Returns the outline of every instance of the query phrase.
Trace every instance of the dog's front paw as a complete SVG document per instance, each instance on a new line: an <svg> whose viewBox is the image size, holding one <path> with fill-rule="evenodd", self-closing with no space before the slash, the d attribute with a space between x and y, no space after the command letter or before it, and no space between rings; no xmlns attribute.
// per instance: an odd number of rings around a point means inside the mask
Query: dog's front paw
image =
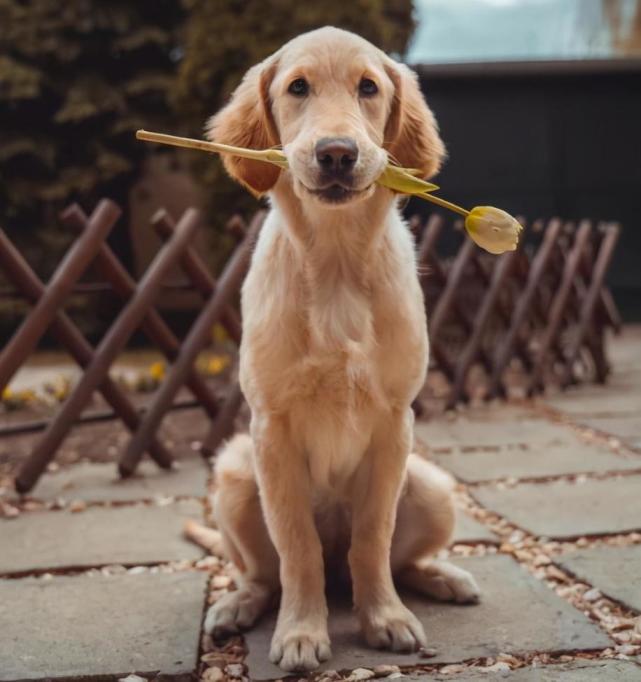
<svg viewBox="0 0 641 682"><path fill-rule="evenodd" d="M297 627L281 635L278 631L274 634L269 655L270 661L278 665L284 670L290 672L296 671L298 672L311 671L317 668L321 662L328 660L331 655L330 641L326 631L315 632L308 630L303 630Z"/></svg>
<svg viewBox="0 0 641 682"><path fill-rule="evenodd" d="M257 619L266 609L269 604L271 594L268 589L260 585L252 584L226 594L219 599L209 608L205 619L204 630L216 639L220 639L247 629L252 626Z"/></svg>
<svg viewBox="0 0 641 682"><path fill-rule="evenodd" d="M388 649L399 652L413 652L426 645L425 633L422 625L412 612L400 603L380 607L362 612L361 617L363 631L368 645L378 649Z"/></svg>

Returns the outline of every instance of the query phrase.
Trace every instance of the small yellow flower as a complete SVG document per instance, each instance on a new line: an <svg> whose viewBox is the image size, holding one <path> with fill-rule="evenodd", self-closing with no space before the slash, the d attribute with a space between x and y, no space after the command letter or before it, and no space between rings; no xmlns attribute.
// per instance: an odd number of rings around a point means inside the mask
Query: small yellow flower
<svg viewBox="0 0 641 682"><path fill-rule="evenodd" d="M33 403L37 401L37 396L35 391L31 389L25 389L20 391L19 395L21 400L25 403Z"/></svg>
<svg viewBox="0 0 641 682"><path fill-rule="evenodd" d="M469 235L480 247L493 254L500 254L507 251L514 251L518 245L519 237L522 227L516 219L506 212L498 208L487 206L480 206L472 209L465 219L465 227Z"/></svg>
<svg viewBox="0 0 641 682"><path fill-rule="evenodd" d="M164 363L160 361L155 361L149 368L149 374L151 378L157 382L160 382L164 378L166 369Z"/></svg>
<svg viewBox="0 0 641 682"><path fill-rule="evenodd" d="M206 365L206 371L208 374L215 375L219 374L225 370L230 363L230 359L228 356L220 355L213 355L208 361Z"/></svg>

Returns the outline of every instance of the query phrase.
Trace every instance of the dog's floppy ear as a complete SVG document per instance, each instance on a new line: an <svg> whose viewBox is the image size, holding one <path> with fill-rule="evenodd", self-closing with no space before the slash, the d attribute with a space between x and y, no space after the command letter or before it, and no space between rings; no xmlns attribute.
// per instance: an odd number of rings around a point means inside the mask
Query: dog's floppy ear
<svg viewBox="0 0 641 682"><path fill-rule="evenodd" d="M405 167L419 170L422 178L429 178L437 173L446 154L444 145L439 135L437 123L421 92L416 74L404 65L389 61L386 70L394 85L394 96L385 131L385 147L394 161Z"/></svg>
<svg viewBox="0 0 641 682"><path fill-rule="evenodd" d="M279 144L279 137L271 111L269 88L277 67L275 62L268 60L251 68L233 94L228 104L216 114L209 119L206 128L206 137L212 141L245 148L264 149ZM280 169L269 163L254 161L223 154L223 163L230 176L247 187L256 195L261 195L273 187L279 177Z"/></svg>

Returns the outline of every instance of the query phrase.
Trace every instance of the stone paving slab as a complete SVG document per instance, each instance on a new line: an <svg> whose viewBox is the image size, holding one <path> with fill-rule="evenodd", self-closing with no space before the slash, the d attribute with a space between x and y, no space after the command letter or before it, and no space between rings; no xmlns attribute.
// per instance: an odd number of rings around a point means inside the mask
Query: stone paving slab
<svg viewBox="0 0 641 682"><path fill-rule="evenodd" d="M445 421L454 421L458 419L466 420L488 422L486 421L501 422L516 421L526 419L541 419L536 410L531 407L519 404L511 404L498 400L493 402L462 406L460 410L455 412L448 412L438 419Z"/></svg>
<svg viewBox="0 0 641 682"><path fill-rule="evenodd" d="M596 587L604 594L641 613L641 545L622 547L602 547L576 551L555 559L554 561L573 574Z"/></svg>
<svg viewBox="0 0 641 682"><path fill-rule="evenodd" d="M439 654L428 662L453 662L503 653L516 653L532 651L577 650L605 648L611 644L609 638L592 622L527 572L508 556L493 556L457 560L457 564L472 571L480 585L483 593L481 605L465 606L432 602L416 594L405 595L404 600L425 625L429 647L434 647ZM383 663L407 666L425 664L426 660L415 654L403 654L369 649L362 643L356 617L349 603L343 602L330 604L330 634L334 656L322 667L337 670L370 667ZM271 614L247 634L249 677L253 680L278 679L285 674L268 661L268 650L275 623L275 614Z"/></svg>
<svg viewBox="0 0 641 682"><path fill-rule="evenodd" d="M573 417L600 416L609 416L637 414L641 411L641 393L606 386L597 388L583 388L569 391L558 395L545 398L542 402Z"/></svg>
<svg viewBox="0 0 641 682"><path fill-rule="evenodd" d="M190 681L198 662L199 638L208 575L201 572L180 572L172 574L54 577L49 580L32 578L0 581L0 681L55 679L90 679L102 675L114 680L132 673L164 673L163 680Z"/></svg>
<svg viewBox="0 0 641 682"><path fill-rule="evenodd" d="M474 420L462 416L454 419L425 422L416 422L415 429L416 435L427 447L432 452L443 449L464 449L495 447L532 448L537 445L568 444L577 443L577 437L569 427L542 419L508 419Z"/></svg>
<svg viewBox="0 0 641 682"><path fill-rule="evenodd" d="M567 538L595 534L610 534L641 529L641 475L619 476L601 480L589 479L581 483L562 481L542 483L525 483L512 487L501 488L491 485L480 485L470 490L473 497L486 507L535 535L556 538Z"/></svg>
<svg viewBox="0 0 641 682"><path fill-rule="evenodd" d="M187 518L202 519L203 506L197 501L185 501L165 506L143 505L120 507L93 507L81 512L55 511L25 513L14 519L0 519L0 574L17 573L38 570L118 564L134 565L158 563L183 559L197 559L203 556L202 550L182 537L182 527Z"/></svg>
<svg viewBox="0 0 641 682"><path fill-rule="evenodd" d="M485 526L464 512L457 510L456 523L453 538L451 544L466 542L485 542L498 543L499 539L498 536Z"/></svg>
<svg viewBox="0 0 641 682"><path fill-rule="evenodd" d="M411 675L402 679L414 682L425 682L429 680L448 680L452 682L465 682L479 680L490 680L505 679L516 682L592 682L590 681L608 682L616 680L618 682L638 682L641 678L641 667L632 661L612 660L584 660L571 663L523 668L503 673L499 672L490 673L472 670L456 675Z"/></svg>
<svg viewBox="0 0 641 682"><path fill-rule="evenodd" d="M135 476L122 480L118 475L116 463L82 463L42 477L32 494L35 498L48 501L63 498L67 500L79 500L101 502L145 500L163 496L204 497L206 493L209 470L208 464L200 456L178 461L176 469L169 471L161 469L151 461L142 461Z"/></svg>
<svg viewBox="0 0 641 682"><path fill-rule="evenodd" d="M535 445L528 449L512 449L493 452L480 451L467 453L458 451L446 454L432 453L429 458L465 482L479 482L502 478L530 478L579 473L601 473L641 469L641 457L633 454L616 454L604 447L594 446L579 442L563 445Z"/></svg>
<svg viewBox="0 0 641 682"><path fill-rule="evenodd" d="M641 411L633 415L612 417L599 417L581 418L580 422L584 425L596 430L606 432L619 438L627 443L634 448L641 448Z"/></svg>

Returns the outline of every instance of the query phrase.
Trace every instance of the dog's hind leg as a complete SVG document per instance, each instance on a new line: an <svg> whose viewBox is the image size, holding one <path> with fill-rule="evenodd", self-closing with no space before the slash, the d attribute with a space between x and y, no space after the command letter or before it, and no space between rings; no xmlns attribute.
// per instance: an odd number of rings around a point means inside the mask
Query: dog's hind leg
<svg viewBox="0 0 641 682"><path fill-rule="evenodd" d="M279 588L279 567L277 555L266 528L260 504L258 489L251 460L252 441L248 435L239 435L232 439L221 451L216 462L213 504L214 517L221 533L225 552L235 565L239 574L238 589L223 596L210 607L205 620L205 631L218 639L251 627L258 618L270 605Z"/></svg>
<svg viewBox="0 0 641 682"><path fill-rule="evenodd" d="M475 603L479 601L480 591L472 575L467 571L445 561L437 561L430 558L441 549L447 547L453 532L455 521L455 511L451 478L437 467L412 453L408 459L407 481L399 501L391 554L392 570L397 583L442 601L454 601L460 603Z"/></svg>

